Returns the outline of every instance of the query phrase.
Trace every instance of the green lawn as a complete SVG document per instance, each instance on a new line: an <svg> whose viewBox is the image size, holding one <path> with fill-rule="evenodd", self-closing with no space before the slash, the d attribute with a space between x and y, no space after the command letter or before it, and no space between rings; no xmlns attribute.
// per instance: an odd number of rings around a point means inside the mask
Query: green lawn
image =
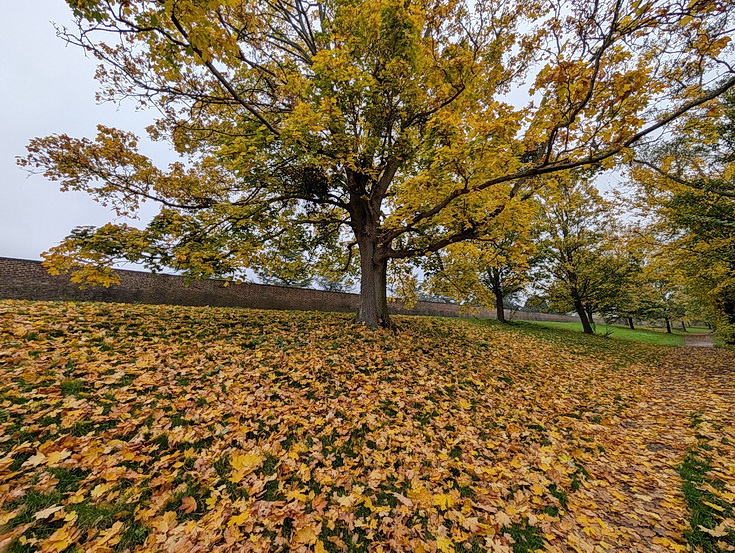
<svg viewBox="0 0 735 553"><path fill-rule="evenodd" d="M706 327L688 327L686 332L684 332L679 328L675 328L674 331L675 333L683 335L690 334L708 334L712 333L712 330Z"/></svg>
<svg viewBox="0 0 735 553"><path fill-rule="evenodd" d="M598 324L595 329L599 337L603 337L609 334L609 338L617 340L636 342L664 346L682 346L684 343L683 332L679 331L672 334L668 334L662 330L658 330L640 329L632 330L624 326L614 325L609 326ZM549 328L568 330L574 332L582 332L582 328L581 323L550 322L544 321L523 321L523 324L527 324Z"/></svg>

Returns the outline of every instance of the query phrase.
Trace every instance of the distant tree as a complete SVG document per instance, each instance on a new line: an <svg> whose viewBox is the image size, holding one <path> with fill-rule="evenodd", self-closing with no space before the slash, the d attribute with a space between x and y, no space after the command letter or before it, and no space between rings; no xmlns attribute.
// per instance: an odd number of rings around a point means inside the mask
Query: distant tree
<svg viewBox="0 0 735 553"><path fill-rule="evenodd" d="M348 292L348 287L343 281L337 280L331 280L327 278L318 278L316 282L319 287L324 290L334 292Z"/></svg>
<svg viewBox="0 0 735 553"><path fill-rule="evenodd" d="M541 204L541 233L539 243L540 256L536 271L536 285L547 299L551 308L558 311L576 311L586 334L594 334L593 313L608 313L613 311L629 276L629 259L618 251L612 225L612 206L602 198L587 176L578 174L570 174L554 178Z"/></svg>
<svg viewBox="0 0 735 553"><path fill-rule="evenodd" d="M575 2L418 0L414 1L196 0L69 0L78 28L60 34L103 62L98 72L104 99L133 98L161 114L149 130L151 138L170 141L183 159L163 169L139 152L137 136L101 125L95 140L56 135L32 140L22 164L60 183L63 190L83 190L121 214L135 213L142 201L158 202L162 210L144 230L118 223L74 233L45 256L48 267L58 272L79 272L75 279L107 284L115 279L108 266L120 260L138 261L152 268L171 267L191 277L238 276L247 268L286 278L290 263L275 267L295 247L335 269L359 261L360 300L356 321L372 327L391 325L386 304L390 265L398 265L397 279L406 284L402 264L463 241L482 239L495 225L496 218L534 195L541 176L597 164L609 167L628 157L630 147L689 113L706 114L710 101L735 86L735 72L727 45L735 11L732 2L661 0L584 0ZM506 101L509 91L528 91L527 99L515 107Z"/></svg>
<svg viewBox="0 0 735 553"><path fill-rule="evenodd" d="M426 261L423 266L426 272L428 286L435 293L444 295L465 304L495 308L497 321L506 322L505 309L512 297L524 289L530 278L530 260L536 249L531 234L533 207L529 202L522 214L517 211L513 219L498 220L498 228L481 240L470 241L450 246Z"/></svg>

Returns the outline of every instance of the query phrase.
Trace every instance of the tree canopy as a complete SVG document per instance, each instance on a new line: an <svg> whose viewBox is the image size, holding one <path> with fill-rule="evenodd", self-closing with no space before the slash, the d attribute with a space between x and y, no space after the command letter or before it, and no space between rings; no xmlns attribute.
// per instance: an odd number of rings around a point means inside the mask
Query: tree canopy
<svg viewBox="0 0 735 553"><path fill-rule="evenodd" d="M138 136L100 125L96 139L56 135L32 140L22 164L60 182L63 189L85 191L122 214L134 213L142 201L158 201L161 211L143 230L118 223L76 230L46 257L56 271L78 271L76 280L109 283L112 274L104 268L121 259L143 262L151 268L172 267L194 277L238 277L246 267L286 277L309 268L329 277L351 269L361 274L358 321L371 326L390 325L385 294L389 263L416 259L462 241L481 239L493 230L497 216L512 211L535 194L545 175L591 165L607 167L631 158L630 147L688 114L707 115L711 101L735 85L730 36L735 8L729 1L617 0L562 2L475 0L337 0L309 2L301 0L68 0L79 28L60 32L64 38L100 59L101 98L133 98L160 114L148 132L153 139L171 141L182 160L163 169L138 151Z"/></svg>
<svg viewBox="0 0 735 553"><path fill-rule="evenodd" d="M656 238L658 264L667 266L671 281L698 301L708 318L716 323L718 331L727 342L735 343L735 206L735 94L729 92L711 106L714 117L702 120L686 117L677 126L680 132L659 142L655 147L641 149L636 153L641 162L631 174L640 187L640 201L653 216L647 233Z"/></svg>

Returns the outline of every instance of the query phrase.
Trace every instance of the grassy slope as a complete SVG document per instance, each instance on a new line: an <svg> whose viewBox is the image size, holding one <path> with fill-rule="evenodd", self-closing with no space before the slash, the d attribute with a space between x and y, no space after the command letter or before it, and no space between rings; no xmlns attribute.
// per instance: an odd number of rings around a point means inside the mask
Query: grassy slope
<svg viewBox="0 0 735 553"><path fill-rule="evenodd" d="M607 542L629 550L642 543L654 543L663 551L681 551L687 511L675 467L684 457L691 434L688 401L662 400L659 388L672 371L657 368L663 350L531 325L506 326L449 319L398 318L401 332L371 332L350 326L348 315L138 305L0 302L0 551L65 550L136 551L169 549L173 551L481 551L584 550ZM684 391L715 389L691 377Z"/></svg>
<svg viewBox="0 0 735 553"><path fill-rule="evenodd" d="M608 332L610 332L610 338L617 340L642 343L663 346L682 346L684 342L681 331L675 330L672 334L668 334L662 331L646 329L640 329L632 330L627 327L619 325L597 325L597 333L604 336ZM547 322L546 321L533 321L525 324L530 324L550 328L567 330L577 332L582 332L582 328L581 323Z"/></svg>

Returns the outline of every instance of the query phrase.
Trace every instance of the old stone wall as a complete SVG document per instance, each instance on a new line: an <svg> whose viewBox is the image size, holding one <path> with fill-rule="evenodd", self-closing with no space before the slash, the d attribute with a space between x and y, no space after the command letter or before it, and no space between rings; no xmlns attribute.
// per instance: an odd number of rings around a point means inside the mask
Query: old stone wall
<svg viewBox="0 0 735 553"><path fill-rule="evenodd" d="M6 299L92 301L200 306L241 307L263 309L351 312L357 310L358 298L356 294L246 283L235 284L220 280L203 280L186 282L181 276L124 270L117 270L121 283L108 288L98 287L80 288L66 277L49 275L39 261L34 261L0 257L0 298ZM462 317L495 318L494 310L480 309L468 312L453 304L422 302L408 310L399 302L390 302L391 312L398 314ZM513 317L520 320L577 321L574 317L541 313L515 312Z"/></svg>

